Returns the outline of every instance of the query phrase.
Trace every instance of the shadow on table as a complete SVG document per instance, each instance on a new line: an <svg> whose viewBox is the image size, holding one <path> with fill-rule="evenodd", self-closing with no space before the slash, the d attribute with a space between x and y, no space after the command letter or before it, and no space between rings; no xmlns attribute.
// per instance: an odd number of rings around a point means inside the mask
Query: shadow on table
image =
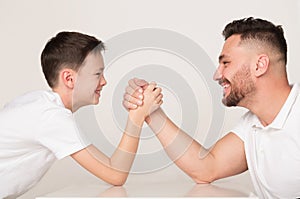
<svg viewBox="0 0 300 199"><path fill-rule="evenodd" d="M184 196L189 197L248 197L249 195L244 193L240 191L229 188L225 188L210 184L197 184Z"/></svg>
<svg viewBox="0 0 300 199"><path fill-rule="evenodd" d="M187 197L248 197L249 195L240 191L229 188L226 188L211 184L196 184L184 195L182 196ZM112 186L104 191L98 196L101 197L128 197L127 190L125 187L121 186ZM145 190L150 188L147 186L145 186ZM143 190L139 188L139 192L143 192Z"/></svg>
<svg viewBox="0 0 300 199"><path fill-rule="evenodd" d="M112 187L111 187L102 192L99 196L100 197L127 197L127 193L126 189L122 186L114 186Z"/></svg>

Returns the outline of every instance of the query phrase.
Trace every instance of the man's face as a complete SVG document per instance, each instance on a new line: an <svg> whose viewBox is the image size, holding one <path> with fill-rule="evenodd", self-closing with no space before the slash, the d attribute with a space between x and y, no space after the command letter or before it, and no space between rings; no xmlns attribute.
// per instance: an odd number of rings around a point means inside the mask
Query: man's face
<svg viewBox="0 0 300 199"><path fill-rule="evenodd" d="M251 67L254 62L253 55L253 51L249 50L243 45L239 45L240 37L239 35L233 35L226 40L221 53L219 57L219 66L214 75L214 80L218 81L223 88L223 97L222 101L224 105L229 106L247 106L247 99L255 90L254 80L252 78L251 71Z"/></svg>
<svg viewBox="0 0 300 199"><path fill-rule="evenodd" d="M82 106L94 104L94 105L99 103L100 93L104 85L105 86L106 85L106 81L103 74L104 67L103 58L100 52L90 52L84 61L82 66L78 72L74 89L73 96L73 105L74 105L76 109Z"/></svg>

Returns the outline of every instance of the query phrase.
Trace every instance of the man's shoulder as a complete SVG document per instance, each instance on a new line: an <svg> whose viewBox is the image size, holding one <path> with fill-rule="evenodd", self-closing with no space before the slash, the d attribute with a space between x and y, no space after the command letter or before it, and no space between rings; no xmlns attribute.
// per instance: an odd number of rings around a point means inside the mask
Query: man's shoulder
<svg viewBox="0 0 300 199"><path fill-rule="evenodd" d="M242 132L250 130L248 129L250 128L258 122L257 117L257 116L250 111L248 111L243 115L242 115L238 122L233 129L232 132Z"/></svg>
<svg viewBox="0 0 300 199"><path fill-rule="evenodd" d="M239 123L244 122L251 122L257 118L255 114L248 110L248 111L243 114L240 119Z"/></svg>

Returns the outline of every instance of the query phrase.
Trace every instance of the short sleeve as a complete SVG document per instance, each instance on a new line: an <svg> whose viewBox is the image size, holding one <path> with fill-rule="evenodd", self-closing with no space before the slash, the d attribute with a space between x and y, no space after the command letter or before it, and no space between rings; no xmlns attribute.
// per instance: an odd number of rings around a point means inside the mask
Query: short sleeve
<svg viewBox="0 0 300 199"><path fill-rule="evenodd" d="M88 139L81 131L77 125L74 119L73 114L68 112L58 111L57 113L50 115L53 115L46 120L48 121L42 121L43 125L41 125L42 127L37 134L37 140L44 146L54 153L57 158L61 159L74 153L86 147L92 143Z"/></svg>
<svg viewBox="0 0 300 199"><path fill-rule="evenodd" d="M241 139L244 141L245 141L245 134L249 132L249 128L251 128L252 122L251 122L253 115L250 111L246 113L245 113L240 119L237 124L231 131L231 132L235 134Z"/></svg>
<svg viewBox="0 0 300 199"><path fill-rule="evenodd" d="M233 133L237 135L240 139L244 141L245 137L244 132L240 121L231 131Z"/></svg>

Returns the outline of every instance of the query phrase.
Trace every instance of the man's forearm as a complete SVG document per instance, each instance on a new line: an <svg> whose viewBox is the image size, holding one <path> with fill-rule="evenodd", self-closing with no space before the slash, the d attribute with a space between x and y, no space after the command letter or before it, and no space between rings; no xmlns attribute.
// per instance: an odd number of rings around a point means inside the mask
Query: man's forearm
<svg viewBox="0 0 300 199"><path fill-rule="evenodd" d="M166 151L172 160L175 161L181 156L182 156L194 140L189 135L184 132L171 121L163 111L162 109L158 109L158 110L151 114L146 120L147 123L152 130L154 132Z"/></svg>
<svg viewBox="0 0 300 199"><path fill-rule="evenodd" d="M186 133L184 132L171 121L163 111L162 109L158 109L158 110L151 114L149 118L145 118L147 123L156 135L159 140L163 146L166 152L171 159L180 168L194 179L198 176L199 172L204 173L210 169L207 166L207 162L205 158L203 159L200 158L200 153L207 153L207 150L203 147L196 141ZM202 181L205 182L205 180Z"/></svg>

